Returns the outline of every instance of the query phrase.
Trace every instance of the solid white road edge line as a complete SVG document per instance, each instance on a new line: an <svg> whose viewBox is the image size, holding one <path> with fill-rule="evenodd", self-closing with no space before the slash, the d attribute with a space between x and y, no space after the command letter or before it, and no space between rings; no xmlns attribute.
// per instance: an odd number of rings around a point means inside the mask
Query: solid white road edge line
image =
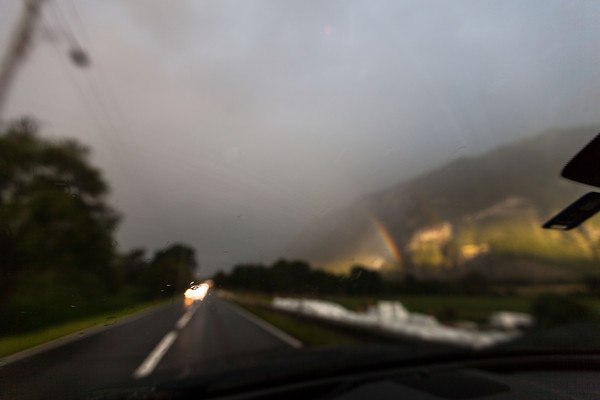
<svg viewBox="0 0 600 400"><path fill-rule="evenodd" d="M145 377L152 373L152 372L156 366L165 354L176 339L178 334L174 331L170 331L159 343L137 369L132 376L137 379Z"/></svg>
<svg viewBox="0 0 600 400"><path fill-rule="evenodd" d="M286 343L295 348L301 348L303 345L303 343L297 339L284 332L278 328L261 319L246 311L234 304L224 299L219 299L221 300L236 312L248 320L252 322L271 334Z"/></svg>
<svg viewBox="0 0 600 400"><path fill-rule="evenodd" d="M144 317L172 305L171 303L156 306L152 306L146 309L118 318L113 324L104 324L100 323L95 326L81 330L53 340L4 357L0 357L0 367L2 367L15 362L68 344L80 340L99 334L105 331L119 327L128 323Z"/></svg>

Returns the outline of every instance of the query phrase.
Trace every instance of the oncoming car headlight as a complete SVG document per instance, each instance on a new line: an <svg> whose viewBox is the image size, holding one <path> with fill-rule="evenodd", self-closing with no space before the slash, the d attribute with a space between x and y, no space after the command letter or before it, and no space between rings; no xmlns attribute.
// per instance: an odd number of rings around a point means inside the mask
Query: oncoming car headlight
<svg viewBox="0 0 600 400"><path fill-rule="evenodd" d="M185 291L184 295L186 299L197 300L203 300L205 297L208 291L209 287L209 285L205 283L201 284L192 286Z"/></svg>

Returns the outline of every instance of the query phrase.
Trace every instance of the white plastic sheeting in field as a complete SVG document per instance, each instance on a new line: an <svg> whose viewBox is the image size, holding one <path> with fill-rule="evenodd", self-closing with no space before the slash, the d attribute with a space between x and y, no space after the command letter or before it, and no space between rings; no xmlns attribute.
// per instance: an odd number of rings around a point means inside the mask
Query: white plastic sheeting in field
<svg viewBox="0 0 600 400"><path fill-rule="evenodd" d="M534 318L530 315L525 313L504 311L492 313L489 324L492 328L505 330L524 329L531 328L534 324Z"/></svg>
<svg viewBox="0 0 600 400"><path fill-rule="evenodd" d="M359 325L378 329L401 336L433 341L444 342L477 348L485 347L514 338L519 334L515 331L497 330L482 331L446 326L439 323L435 317L428 315L409 312L400 302L382 301L375 306L371 307L364 314L350 311L338 304L321 300L309 299L281 298L277 297L273 300L273 306L280 309L296 312L314 317L326 319L352 325Z"/></svg>

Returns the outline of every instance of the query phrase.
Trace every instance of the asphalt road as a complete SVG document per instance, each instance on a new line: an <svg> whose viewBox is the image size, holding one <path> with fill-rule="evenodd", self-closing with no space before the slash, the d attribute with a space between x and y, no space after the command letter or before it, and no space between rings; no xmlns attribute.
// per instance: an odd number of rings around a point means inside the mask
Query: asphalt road
<svg viewBox="0 0 600 400"><path fill-rule="evenodd" d="M75 397L101 389L156 382L199 375L237 366L270 354L299 347L300 343L228 302L210 293L204 300L187 307L181 302L162 307L154 311L103 331L82 337L59 347L44 351L0 367L0 399L39 399Z"/></svg>

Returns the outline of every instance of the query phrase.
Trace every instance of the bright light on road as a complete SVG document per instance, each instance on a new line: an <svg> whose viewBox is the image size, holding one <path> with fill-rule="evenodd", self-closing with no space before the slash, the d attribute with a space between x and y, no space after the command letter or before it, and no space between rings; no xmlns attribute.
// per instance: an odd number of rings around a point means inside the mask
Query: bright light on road
<svg viewBox="0 0 600 400"><path fill-rule="evenodd" d="M205 283L201 283L203 284L191 286L184 294L186 298L186 299L197 300L203 300L205 297L209 289L209 285Z"/></svg>

